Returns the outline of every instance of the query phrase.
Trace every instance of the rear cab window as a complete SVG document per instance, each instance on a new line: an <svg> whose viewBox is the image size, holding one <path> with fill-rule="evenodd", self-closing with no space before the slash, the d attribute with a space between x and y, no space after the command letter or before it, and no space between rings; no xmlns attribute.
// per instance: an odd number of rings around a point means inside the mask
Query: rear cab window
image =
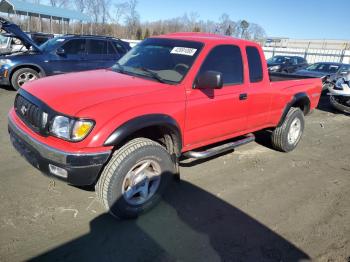
<svg viewBox="0 0 350 262"><path fill-rule="evenodd" d="M247 46L246 49L247 56L249 69L249 74L250 82L253 83L259 82L263 80L263 70L261 57L258 48L251 46Z"/></svg>

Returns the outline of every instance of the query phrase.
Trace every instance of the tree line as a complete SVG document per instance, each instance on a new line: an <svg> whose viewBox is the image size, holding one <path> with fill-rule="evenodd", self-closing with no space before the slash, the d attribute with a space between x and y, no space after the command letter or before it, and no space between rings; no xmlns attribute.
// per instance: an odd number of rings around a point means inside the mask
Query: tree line
<svg viewBox="0 0 350 262"><path fill-rule="evenodd" d="M114 2L111 0L46 0L46 3L41 0L26 0L34 3L45 4L49 3L52 6L77 10L90 16L91 20L91 25L83 27L84 33L88 33L107 35L113 36L121 38L136 39L140 40L151 36L181 31L188 32L203 32L220 34L252 40L261 41L266 38L265 30L259 25L245 20L233 21L228 14L224 13L218 19L218 21L206 20L201 19L197 12L186 13L181 16L173 18L148 22L141 22L140 15L137 10L138 0L127 0L124 2ZM67 24L65 28L60 20L53 23L53 30L57 33L64 28L66 33L80 33L81 25L77 22ZM32 17L30 21L30 28L34 31L39 31L37 18ZM23 27L28 23L27 18L17 16L14 20ZM49 30L49 20L41 21L40 29L44 32Z"/></svg>

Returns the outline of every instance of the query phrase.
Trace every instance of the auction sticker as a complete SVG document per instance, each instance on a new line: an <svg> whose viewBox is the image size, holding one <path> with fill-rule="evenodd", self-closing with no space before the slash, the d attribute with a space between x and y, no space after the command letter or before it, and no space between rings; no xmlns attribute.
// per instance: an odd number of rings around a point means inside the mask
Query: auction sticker
<svg viewBox="0 0 350 262"><path fill-rule="evenodd" d="M183 47L174 47L171 51L170 53L175 54L191 56L193 56L197 50L198 49Z"/></svg>

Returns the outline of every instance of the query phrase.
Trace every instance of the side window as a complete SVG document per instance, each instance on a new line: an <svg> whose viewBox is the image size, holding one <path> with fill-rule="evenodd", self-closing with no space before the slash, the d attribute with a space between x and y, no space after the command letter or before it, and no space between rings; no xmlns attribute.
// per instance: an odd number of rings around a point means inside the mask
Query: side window
<svg viewBox="0 0 350 262"><path fill-rule="evenodd" d="M255 82L259 82L263 80L263 74L262 63L259 51L256 47L247 46L249 47L246 47L246 51L248 60L249 70L250 82L254 83Z"/></svg>
<svg viewBox="0 0 350 262"><path fill-rule="evenodd" d="M116 49L115 49L110 41L108 41L108 46L107 44L108 50L108 54L117 54L117 53Z"/></svg>
<svg viewBox="0 0 350 262"><path fill-rule="evenodd" d="M89 40L88 53L89 54L107 54L107 41L103 40L91 40L93 39Z"/></svg>
<svg viewBox="0 0 350 262"><path fill-rule="evenodd" d="M307 62L302 58L297 58L298 60L298 64L304 64Z"/></svg>
<svg viewBox="0 0 350 262"><path fill-rule="evenodd" d="M126 52L126 50L122 45L115 41L112 42L116 50L117 50L119 54L125 54Z"/></svg>
<svg viewBox="0 0 350 262"><path fill-rule="evenodd" d="M345 71L349 72L350 70L350 65L343 65L343 68L342 66L341 71L344 71L345 73Z"/></svg>
<svg viewBox="0 0 350 262"><path fill-rule="evenodd" d="M222 73L224 85L237 84L243 83L243 68L242 57L240 49L238 46L228 45L220 45L213 48L207 56L200 69L200 73L207 71L216 71Z"/></svg>
<svg viewBox="0 0 350 262"><path fill-rule="evenodd" d="M67 43L63 44L62 48L64 49L66 54L74 55L75 54L84 54L85 52L86 41L83 39L71 39L73 40L69 40Z"/></svg>

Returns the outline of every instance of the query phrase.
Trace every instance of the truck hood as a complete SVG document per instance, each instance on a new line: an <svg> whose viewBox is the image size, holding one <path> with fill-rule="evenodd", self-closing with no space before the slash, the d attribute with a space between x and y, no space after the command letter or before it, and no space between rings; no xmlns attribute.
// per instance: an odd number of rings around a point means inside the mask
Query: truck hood
<svg viewBox="0 0 350 262"><path fill-rule="evenodd" d="M168 85L151 80L119 73L108 69L88 71L48 77L26 83L22 88L39 99L50 107L58 112L74 116L80 111L86 108L105 102L122 98L134 96L157 91L168 87Z"/></svg>
<svg viewBox="0 0 350 262"><path fill-rule="evenodd" d="M31 47L36 51L40 52L40 49L38 45L24 32L20 29L20 27L13 23L1 17L0 18L0 27L10 35L7 36L12 36L17 38L21 40L24 46L29 50L30 46Z"/></svg>

